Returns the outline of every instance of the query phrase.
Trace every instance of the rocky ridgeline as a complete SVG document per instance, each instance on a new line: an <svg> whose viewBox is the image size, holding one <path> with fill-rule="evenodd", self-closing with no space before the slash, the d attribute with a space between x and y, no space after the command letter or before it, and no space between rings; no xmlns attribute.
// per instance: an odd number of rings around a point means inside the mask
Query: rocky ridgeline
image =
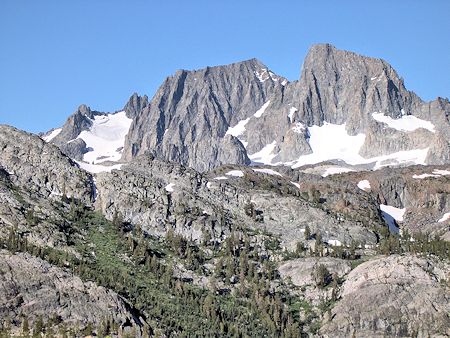
<svg viewBox="0 0 450 338"><path fill-rule="evenodd" d="M386 61L340 50L328 44L313 45L305 58L299 80L290 82L270 71L268 67L255 59L233 64L192 71L181 70L166 79L151 100L144 96L133 95L123 109L133 121L125 138L122 160L127 162L138 156L149 152L161 160L172 161L204 171L226 164L250 164L249 157L266 148L272 155L272 163L292 163L301 156L312 153L309 127L327 124L344 125L348 135L366 134L358 155L369 158L400 152L420 149L426 152L425 163L430 164L444 164L450 162L450 125L449 120L450 104L447 99L439 98L430 102L424 102L415 94L405 88L403 80ZM80 160L88 150L84 141L76 138L82 130L88 130L93 115L105 113L94 112L83 104L67 121L62 130L52 141L71 157ZM372 114L377 112L394 121L415 117L431 123L434 127L410 129L394 128L375 119Z"/></svg>

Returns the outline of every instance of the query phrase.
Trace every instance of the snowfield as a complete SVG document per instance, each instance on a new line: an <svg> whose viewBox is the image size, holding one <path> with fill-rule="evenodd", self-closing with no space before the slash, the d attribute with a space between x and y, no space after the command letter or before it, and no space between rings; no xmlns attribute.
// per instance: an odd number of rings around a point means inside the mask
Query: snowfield
<svg viewBox="0 0 450 338"><path fill-rule="evenodd" d="M405 115L398 119L394 119L381 113L373 112L372 116L376 121L387 124L389 128L395 129L401 131L405 131L410 132L421 128L426 129L434 133L435 133L435 126L429 121L423 120L411 115Z"/></svg>
<svg viewBox="0 0 450 338"><path fill-rule="evenodd" d="M396 226L395 221L399 222L403 222L403 217L406 210L406 208L401 209L391 206L380 204L380 208L382 212L382 216L385 221L389 227L390 231L394 233L399 233L399 228Z"/></svg>
<svg viewBox="0 0 450 338"><path fill-rule="evenodd" d="M295 168L309 164L313 164L333 159L341 159L350 164L354 164L359 163L364 160L358 153L365 140L365 134L359 134L355 136L350 136L345 129L345 124L340 125L332 124L325 122L323 126L316 126L308 127L309 139L309 144L313 152L311 154L300 156L295 162L292 167Z"/></svg>
<svg viewBox="0 0 450 338"><path fill-rule="evenodd" d="M448 212L444 214L441 219L438 220L438 222L444 222L450 219L450 212Z"/></svg>
<svg viewBox="0 0 450 338"><path fill-rule="evenodd" d="M243 171L239 170L232 170L226 173L227 176L239 177L243 177L244 175Z"/></svg>
<svg viewBox="0 0 450 338"><path fill-rule="evenodd" d="M254 117L259 118L262 116L269 105L270 104L270 100L268 100L268 101L264 103L262 107L258 110L256 112L254 115Z"/></svg>
<svg viewBox="0 0 450 338"><path fill-rule="evenodd" d="M283 175L276 171L271 169L264 168L261 168L257 169L253 169L253 171L261 173L263 173L271 175L279 176L283 176Z"/></svg>
<svg viewBox="0 0 450 338"><path fill-rule="evenodd" d="M165 186L165 190L168 192L173 192L174 190L174 188L172 188L176 185L174 183L170 183Z"/></svg>
<svg viewBox="0 0 450 338"><path fill-rule="evenodd" d="M434 178L443 176L450 175L450 171L446 170L435 169L432 173L433 174L423 173L425 174L416 175L416 174L412 176L413 178L418 179L422 179L430 177L434 177Z"/></svg>
<svg viewBox="0 0 450 338"><path fill-rule="evenodd" d="M43 140L47 142L49 142L54 138L61 132L62 128L59 128L52 130L48 135L43 137Z"/></svg>
<svg viewBox="0 0 450 338"><path fill-rule="evenodd" d="M236 137L240 136L244 133L246 129L245 128L246 124L249 122L250 118L248 118L238 122L234 127L229 127L225 135L229 135L228 134Z"/></svg>
<svg viewBox="0 0 450 338"><path fill-rule="evenodd" d="M123 164L117 164L109 166L102 165L96 164L91 164L84 162L79 161L75 161L80 167L81 168L91 173L110 172L114 169L119 170L120 170Z"/></svg>
<svg viewBox="0 0 450 338"><path fill-rule="evenodd" d="M357 185L359 189L364 190L370 190L371 188L370 182L367 180L362 180L360 181L359 181Z"/></svg>
<svg viewBox="0 0 450 338"><path fill-rule="evenodd" d="M291 123L293 122L293 117L296 111L298 111L298 109L294 107L291 107L288 114L288 117Z"/></svg>
<svg viewBox="0 0 450 338"><path fill-rule="evenodd" d="M267 145L257 152L248 156L250 160L256 164L272 164L273 157L274 158L277 154L272 153L274 150L276 145L276 141L273 141L273 142Z"/></svg>
<svg viewBox="0 0 450 338"><path fill-rule="evenodd" d="M349 168L339 167L331 167L327 169L326 170L322 175L322 177L326 177L332 175L343 173L352 172L356 171L354 170Z"/></svg>
<svg viewBox="0 0 450 338"><path fill-rule="evenodd" d="M77 138L84 140L88 148L93 149L84 155L83 161L93 164L97 164L107 161L118 161L121 157L121 149L124 145L125 139L132 121L133 120L127 117L125 112L122 111L115 114L112 114L96 116L92 121L92 125L90 129L86 131L82 131Z"/></svg>

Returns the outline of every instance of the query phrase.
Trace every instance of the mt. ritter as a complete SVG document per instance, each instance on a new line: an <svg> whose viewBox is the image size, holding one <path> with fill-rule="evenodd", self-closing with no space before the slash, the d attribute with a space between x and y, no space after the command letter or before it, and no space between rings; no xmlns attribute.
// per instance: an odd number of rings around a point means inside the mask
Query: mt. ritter
<svg viewBox="0 0 450 338"><path fill-rule="evenodd" d="M368 168L400 164L442 164L450 162L450 149L448 143L450 136L448 114L450 107L448 100L439 98L427 104L404 87L403 81L385 61L338 50L329 45L316 45L311 48L304 63L300 80L292 82L276 75L255 59L225 66L213 67L197 71L180 71L166 79L150 102L146 97L132 96L124 108L126 117L132 120L128 130L129 120L120 120L123 131L127 130L122 157L127 162L148 151L161 160L172 161L204 171L226 164L249 164L253 162L267 164L286 164L294 167L329 160L340 159L351 165L363 165ZM95 115L100 125L102 113L93 112L83 105L69 119L56 138L46 138L79 161L87 151L82 131L90 130ZM100 137L125 136L111 125L111 133ZM96 163L108 160L93 158ZM90 163L92 156L86 155Z"/></svg>
<svg viewBox="0 0 450 338"><path fill-rule="evenodd" d="M450 101L441 97L427 103L405 88L403 80L388 63L323 44L312 46L305 59L299 80L291 82L277 75L256 59L193 71L180 70L165 80L152 99L133 94L122 110L112 113L98 112L82 104L61 127L38 136L1 124L0 130L0 337L27 335L165 337L183 336L278 337L442 337L450 335Z"/></svg>

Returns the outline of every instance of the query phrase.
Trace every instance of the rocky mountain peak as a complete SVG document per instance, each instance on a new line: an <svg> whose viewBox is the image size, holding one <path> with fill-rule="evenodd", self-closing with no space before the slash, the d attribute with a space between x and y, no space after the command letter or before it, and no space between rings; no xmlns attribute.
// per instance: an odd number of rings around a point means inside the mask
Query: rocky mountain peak
<svg viewBox="0 0 450 338"><path fill-rule="evenodd" d="M339 49L329 44L318 44L311 47L305 59L299 80L291 82L273 72L256 58L234 63L195 70L179 70L165 80L150 101L147 96L132 95L123 109L129 122L124 120L128 132L123 144L117 145L123 161L129 162L134 158L149 152L159 159L176 162L203 171L225 164L248 164L252 161L257 163L300 165L338 159L355 164L371 164L369 168L380 165L379 158L387 155L393 158L383 164L396 165L405 161L394 154L404 151L412 152L406 163L445 163L450 156L448 140L450 136L448 100L440 99L427 103L405 88L404 81L386 61ZM89 129L95 115L101 114L82 104L68 120L58 135L50 140L72 158L82 160L89 147L78 136L81 131ZM316 146L320 137L336 149L316 157L326 146ZM335 136L343 145L338 147L330 140Z"/></svg>
<svg viewBox="0 0 450 338"><path fill-rule="evenodd" d="M124 105L123 111L125 111L127 117L132 119L135 118L138 113L143 109L148 106L149 102L147 95L140 96L136 93L133 93L133 94L129 99L125 106Z"/></svg>
<svg viewBox="0 0 450 338"><path fill-rule="evenodd" d="M245 61L221 66L210 67L192 71L180 70L166 79L153 98L147 109L143 109L136 117L131 126L124 147L123 160L128 160L150 150L160 158L181 163L202 170L206 170L219 164L232 163L249 164L243 145L233 136L224 138L229 127L252 115L276 92L280 93L287 80L276 75L258 60L253 59Z"/></svg>

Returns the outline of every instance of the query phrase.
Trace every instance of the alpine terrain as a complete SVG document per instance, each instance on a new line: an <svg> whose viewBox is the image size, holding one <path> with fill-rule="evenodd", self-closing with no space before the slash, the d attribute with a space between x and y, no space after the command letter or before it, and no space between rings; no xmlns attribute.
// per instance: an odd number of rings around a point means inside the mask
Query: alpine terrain
<svg viewBox="0 0 450 338"><path fill-rule="evenodd" d="M0 337L349 337L450 337L450 102L446 97L427 102L405 88L404 81L386 61L340 50L326 43L312 46L303 63L299 80L290 82L256 59L193 71L181 70L166 78L152 98L133 94L123 108L113 112L100 112L81 104L62 126L38 135L0 124Z"/></svg>

